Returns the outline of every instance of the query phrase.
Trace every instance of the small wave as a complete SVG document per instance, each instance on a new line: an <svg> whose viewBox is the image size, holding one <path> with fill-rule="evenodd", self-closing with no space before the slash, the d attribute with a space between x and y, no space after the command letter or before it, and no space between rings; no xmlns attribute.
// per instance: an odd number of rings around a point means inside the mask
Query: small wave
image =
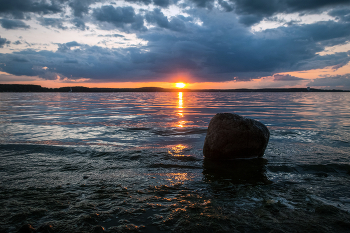
<svg viewBox="0 0 350 233"><path fill-rule="evenodd" d="M278 173L282 172L283 173L290 173L309 174L313 174L317 176L322 176L327 177L329 173L330 174L350 174L350 165L348 164L313 164L315 165L310 164L308 165L300 165L286 166L288 165L274 166L268 165L267 168L270 172Z"/></svg>
<svg viewBox="0 0 350 233"><path fill-rule="evenodd" d="M152 131L154 134L162 136L180 135L200 134L204 134L207 132L207 128L203 129L204 128L173 128L169 129L157 130Z"/></svg>
<svg viewBox="0 0 350 233"><path fill-rule="evenodd" d="M172 164L167 164L160 163L156 164L152 164L148 166L151 168L173 168L190 169L202 169L202 166L194 166L188 165Z"/></svg>

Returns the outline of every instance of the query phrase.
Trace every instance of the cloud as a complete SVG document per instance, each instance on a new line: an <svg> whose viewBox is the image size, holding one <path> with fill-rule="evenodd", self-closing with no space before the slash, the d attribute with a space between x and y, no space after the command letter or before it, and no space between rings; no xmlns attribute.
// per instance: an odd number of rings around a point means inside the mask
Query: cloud
<svg viewBox="0 0 350 233"><path fill-rule="evenodd" d="M141 15L137 15L132 7L113 7L112 5L103 6L95 9L94 8L93 15L98 21L103 22L107 22L112 24L117 28L124 31L135 31L144 30L146 29L144 25L143 17Z"/></svg>
<svg viewBox="0 0 350 233"><path fill-rule="evenodd" d="M234 4L235 12L243 17L249 17L242 20L243 24L249 18L261 19L265 17L270 17L276 14L281 13L293 13L297 12L301 13L322 11L323 8L339 6L350 5L350 2L347 0L322 0L324 1L314 0L260 0L258 1L254 0L229 0Z"/></svg>
<svg viewBox="0 0 350 233"><path fill-rule="evenodd" d="M337 8L332 10L328 12L329 15L335 17L337 21L338 20L345 21L345 22L349 22L350 20L350 10L349 6L348 8L340 7L342 8Z"/></svg>
<svg viewBox="0 0 350 233"><path fill-rule="evenodd" d="M136 3L140 3L143 4L148 5L152 3L152 0L126 0L126 2Z"/></svg>
<svg viewBox="0 0 350 233"><path fill-rule="evenodd" d="M239 18L239 22L247 26L251 26L255 24L260 22L264 17L261 15L254 15L250 14L252 15L244 15L240 17Z"/></svg>
<svg viewBox="0 0 350 233"><path fill-rule="evenodd" d="M201 7L205 7L211 9L213 6L214 1L212 0L191 0L192 2L196 4L196 6Z"/></svg>
<svg viewBox="0 0 350 233"><path fill-rule="evenodd" d="M38 81L38 77L32 76L17 76L5 73L0 72L0 82L4 83L8 82L9 83L17 82L30 81Z"/></svg>
<svg viewBox="0 0 350 233"><path fill-rule="evenodd" d="M9 42L6 38L1 38L1 35L0 37L0 48L3 48L5 44L10 44L10 40Z"/></svg>
<svg viewBox="0 0 350 233"><path fill-rule="evenodd" d="M4 19L0 19L1 25L3 28L8 29L15 29L22 28L26 29L31 27L29 26L22 21L20 20L14 20Z"/></svg>
<svg viewBox="0 0 350 233"><path fill-rule="evenodd" d="M84 3L73 0L57 0L44 3L50 5L71 7L73 14L69 11L52 16L48 15L36 18L44 26L65 30L65 35L69 34L67 23L74 23L74 29L90 30L89 45L84 44L85 38L64 39L66 43L55 43L58 47L57 51L33 50L16 50L10 54L0 54L1 70L18 75L39 76L45 79L54 79L58 76L70 80L85 78L95 81L168 81L171 76L181 73L188 74L192 81L202 82L207 81L245 81L273 75L275 83L292 82L299 82L304 79L280 73L330 67L336 69L345 65L350 61L349 53L345 51L322 56L318 54L327 47L343 44L350 40L350 22L342 16L348 11L342 11L338 5L341 1L305 1L270 0L276 4L272 6L269 1L249 1L250 5L238 0L201 1L197 0L188 1L177 6L182 13L169 15L169 11L163 8L175 3L176 1L165 1L162 7L154 7L161 1L149 0L130 0L122 6L112 5L105 1L101 4L97 4L92 0ZM256 23L264 18L282 12L298 12L316 11L322 8L335 17L342 17L335 21L331 20L306 24L291 24L280 27L257 32L252 32L248 26ZM117 46L106 48L99 47L98 38L93 46L92 33L97 37L124 37L124 33L131 33L126 38L135 38L145 43L128 47L118 48ZM5 46L6 39L0 38L0 46ZM101 35L100 29L109 35ZM138 3L137 10L127 4L134 6ZM331 3L335 8L330 10ZM41 67L48 67L45 71Z"/></svg>
<svg viewBox="0 0 350 233"><path fill-rule="evenodd" d="M118 34L113 34L109 35L98 35L98 37L113 37L118 38L118 37L122 38L126 37L125 36Z"/></svg>
<svg viewBox="0 0 350 233"><path fill-rule="evenodd" d="M225 11L230 12L234 10L234 8L232 4L227 1L223 0L219 0L218 2L219 4Z"/></svg>
<svg viewBox="0 0 350 233"><path fill-rule="evenodd" d="M289 75L290 74L284 74L286 75L280 74L274 74L274 81L300 81L305 80L305 79Z"/></svg>
<svg viewBox="0 0 350 233"><path fill-rule="evenodd" d="M26 58L22 57L14 57L13 60L15 62L29 62Z"/></svg>
<svg viewBox="0 0 350 233"><path fill-rule="evenodd" d="M167 17L160 11L162 10L155 8L152 12L148 12L145 17L148 23L155 25L161 28L164 28L169 29L175 31L181 31L185 30L185 24L181 18L179 17L174 17L169 21Z"/></svg>
<svg viewBox="0 0 350 233"><path fill-rule="evenodd" d="M65 53L72 50L70 49L73 47L79 47L82 45L80 44L79 43L75 41L71 41L71 42L64 43L62 44L58 44L58 50L56 51L63 53ZM66 60L70 60L68 57Z"/></svg>
<svg viewBox="0 0 350 233"><path fill-rule="evenodd" d="M76 28L84 31L85 30L89 30L89 27L86 26L84 21L82 19L78 18L74 18L72 21L72 22Z"/></svg>
<svg viewBox="0 0 350 233"><path fill-rule="evenodd" d="M66 60L64 60L63 63L78 63L78 61L74 59L75 60L68 59Z"/></svg>
<svg viewBox="0 0 350 233"><path fill-rule="evenodd" d="M135 3L140 3L145 5L149 5L153 3L154 5L162 7L167 7L177 2L179 0L172 0L174 1L168 0L126 0L126 2Z"/></svg>
<svg viewBox="0 0 350 233"><path fill-rule="evenodd" d="M172 2L169 0L153 0L154 5L162 7L168 7Z"/></svg>
<svg viewBox="0 0 350 233"><path fill-rule="evenodd" d="M70 42L65 43L66 46L70 48L73 47L80 46L80 44L78 42L74 41Z"/></svg>
<svg viewBox="0 0 350 233"><path fill-rule="evenodd" d="M66 43L58 44L59 48L56 52L27 50L10 54L0 54L0 63L7 64L0 69L9 73L19 75L38 76L48 79L54 79L58 75L69 79L86 78L91 80L126 81L167 81L171 75L178 73L187 73L192 77L192 81L227 81L232 80L245 81L284 72L309 69L323 68L329 66L334 66L349 61L348 53L337 53L323 56L317 55L317 52L322 51L325 45L332 44L332 39L339 40L347 37L347 32L335 33L331 36L326 32L333 29L329 25L321 28L318 24L308 25L296 25L268 30L254 34L240 24L233 14L226 12L224 17L213 11L209 14L205 9L193 12L204 24L200 25L188 19L182 20L188 32L158 29L169 27L169 20L165 21L163 27L159 26L139 34L139 38L149 42L145 46L113 49L90 46L73 41ZM275 81L299 81L303 80L296 77L278 74L274 76ZM13 57L22 57L29 61L19 64ZM168 19L157 11L152 11L153 17L155 12L166 19ZM155 25L161 24L161 20L155 19ZM49 67L46 71L35 67ZM326 30L321 37L319 30ZM132 18L121 22L133 22ZM294 34L289 31L298 32ZM113 11L118 9L113 7ZM348 25L343 25L344 29Z"/></svg>
<svg viewBox="0 0 350 233"><path fill-rule="evenodd" d="M50 0L45 1L31 0L13 0L9 1L1 1L0 8L0 14L9 14L18 19L24 19L24 13L32 12L36 13L45 14L53 13L57 13L62 11L62 7L61 6L60 1Z"/></svg>
<svg viewBox="0 0 350 233"><path fill-rule="evenodd" d="M59 18L45 18L43 17L39 19L41 25L43 26L56 28L64 30L68 29L67 27L63 25L64 21L63 19Z"/></svg>
<svg viewBox="0 0 350 233"><path fill-rule="evenodd" d="M307 84L308 86L315 87L322 87L330 89L350 89L350 74L343 74L345 75L340 75L330 76L326 75L325 77L319 78L314 79L313 81Z"/></svg>
<svg viewBox="0 0 350 233"><path fill-rule="evenodd" d="M99 2L99 0L72 0L69 4L70 7L72 8L74 16L78 17L82 17L84 13L85 14L88 13L90 5L96 2Z"/></svg>
<svg viewBox="0 0 350 233"><path fill-rule="evenodd" d="M323 11L327 11L331 8L335 8L339 6L342 8L345 6L350 6L350 2L347 0L326 0L322 1L316 0L261 0L258 1L254 0L218 0L217 2L214 0L190 0L190 2L194 3L196 7L211 9L218 6L223 10L227 12L235 12L239 18L239 22L244 25L249 27L259 22L265 18L269 18L277 14L282 13L298 13L302 14L311 13L318 13ZM341 18L345 18L340 15L339 16Z"/></svg>

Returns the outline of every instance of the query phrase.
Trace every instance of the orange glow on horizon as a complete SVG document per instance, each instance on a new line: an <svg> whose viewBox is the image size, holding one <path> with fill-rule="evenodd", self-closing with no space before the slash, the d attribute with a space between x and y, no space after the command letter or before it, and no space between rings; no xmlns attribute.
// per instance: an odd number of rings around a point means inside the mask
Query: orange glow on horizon
<svg viewBox="0 0 350 233"><path fill-rule="evenodd" d="M181 73L173 76L166 76L163 81L143 82L142 81L136 82L129 81L127 82L104 82L101 80L98 82L94 82L97 80L89 80L81 78L74 80L59 79L55 80L46 80L37 76L17 76L1 71L0 72L0 84L33 84L48 88L54 88L67 87L82 86L90 88L130 88L153 87L167 88L172 89L176 88L185 92L189 90L202 89L232 89L249 88L253 89L260 88L277 88L300 87L310 86L314 88L310 82L314 79L321 78L326 75L330 76L343 75L350 73L350 62L348 64L335 70L333 67L327 67L320 69L309 70L289 72L280 72L279 75L289 75L304 79L297 82L279 81L275 81L273 76L268 76L257 79L253 79L245 81L239 81L235 80L215 82L199 82L190 78L190 75ZM316 86L315 88L324 88Z"/></svg>

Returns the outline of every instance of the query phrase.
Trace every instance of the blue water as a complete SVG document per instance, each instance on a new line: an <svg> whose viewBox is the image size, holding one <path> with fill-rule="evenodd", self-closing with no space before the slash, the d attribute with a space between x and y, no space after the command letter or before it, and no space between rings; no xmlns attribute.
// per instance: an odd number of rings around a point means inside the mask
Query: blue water
<svg viewBox="0 0 350 233"><path fill-rule="evenodd" d="M178 223L170 221L175 212L195 204L202 206L219 206L229 211L254 209L267 203L278 203L290 210L300 210L307 211L310 205L330 205L345 211L350 211L350 160L350 93L186 93L167 92L163 93L0 93L0 203L2 207L0 229L4 232L16 232L21 225L30 222L35 228L47 223L53 224L58 232L65 232L71 226L83 230L98 224L111 232L116 227L131 227L129 231L153 232L172 229ZM272 135L263 160L246 162L240 165L230 164L224 169L233 171L223 172L207 165L204 160L202 150L207 127L211 118L218 112L229 112L259 120L267 126ZM247 171L242 174L234 171L243 166ZM249 170L252 162L257 169Z"/></svg>

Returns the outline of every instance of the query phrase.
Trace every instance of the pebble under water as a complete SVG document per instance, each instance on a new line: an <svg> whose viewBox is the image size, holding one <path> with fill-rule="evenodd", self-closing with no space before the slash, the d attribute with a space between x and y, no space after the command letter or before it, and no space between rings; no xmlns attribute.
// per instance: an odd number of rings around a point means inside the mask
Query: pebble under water
<svg viewBox="0 0 350 233"><path fill-rule="evenodd" d="M0 228L1 232L217 232L350 232L350 166L349 162L350 152L350 93L209 93L167 92L163 93L0 93ZM263 158L214 163L204 159L202 149L209 121L217 112L229 112L259 120L269 128L271 134L269 143Z"/></svg>

